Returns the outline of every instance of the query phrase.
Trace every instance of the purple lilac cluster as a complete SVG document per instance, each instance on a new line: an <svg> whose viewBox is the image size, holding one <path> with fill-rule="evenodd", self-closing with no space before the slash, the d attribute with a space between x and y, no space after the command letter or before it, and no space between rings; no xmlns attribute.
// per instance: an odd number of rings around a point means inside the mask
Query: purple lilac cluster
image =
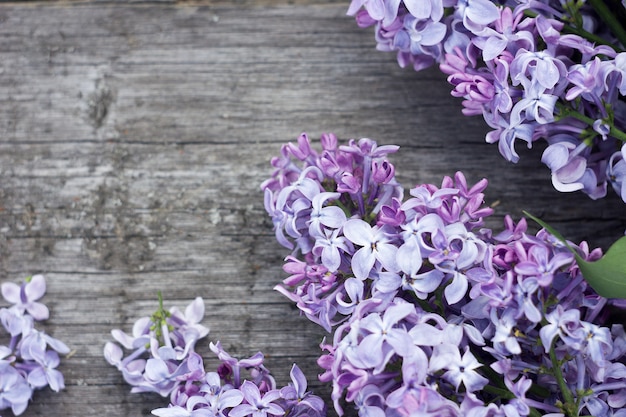
<svg viewBox="0 0 626 417"><path fill-rule="evenodd" d="M117 343L107 342L104 349L104 358L121 372L125 381L132 386L131 392L155 392L165 397L182 384L186 375L192 372L197 361L194 348L197 341L208 335L210 329L199 323L204 316L204 302L199 296L187 306L184 312L173 306L169 311L164 309L161 295L159 293L159 308L152 316L139 318L133 325L132 334L128 334L119 329L112 330L111 334ZM123 347L131 353L124 357Z"/></svg>
<svg viewBox="0 0 626 417"><path fill-rule="evenodd" d="M196 342L208 335L210 329L200 324L204 314L204 301L198 296L183 312L174 307L167 311L163 308L162 298L159 293L160 308L151 316L141 318L135 322L131 336L118 329L112 331L112 336L118 343L109 342L105 345L104 354L106 360L120 370L126 382L132 386L131 392L154 392L171 398L168 407L153 409L152 414L162 417L239 417L252 416L257 417L276 416L295 417L299 416L322 417L326 416L326 407L322 399L307 391L307 381L301 370L294 363L290 375L293 383L278 389L274 379L264 364L264 357L261 351L249 358L240 360L233 357L224 350L219 342L210 344L210 348L221 362L216 371L206 372L203 359L195 350ZM132 352L125 357L121 346Z"/></svg>
<svg viewBox="0 0 626 417"><path fill-rule="evenodd" d="M322 342L323 353L317 362L324 370L320 380L332 383L334 408L341 416L344 402L354 404L360 416L583 416L626 416L626 336L623 325L613 321L612 311L626 308L624 300L606 299L596 294L583 278L572 254L559 241L545 231L530 235L524 218L516 223L507 215L503 232L495 233L482 225L493 210L483 204L486 179L470 186L461 172L444 179L440 187L427 183L412 188L406 198L394 175L395 169L386 156L399 148L394 146L379 146L371 139L352 140L341 146L333 134L322 135L320 153L314 149L305 133L296 142L283 145L280 156L273 158L274 174L262 184L265 194L265 207L272 218L278 241L292 250L283 268L290 275L276 289L295 302L302 313L332 334L329 341ZM601 257L600 249L590 250L585 242L572 246L587 261Z"/></svg>
<svg viewBox="0 0 626 417"><path fill-rule="evenodd" d="M0 410L10 408L16 416L24 412L35 390L48 386L55 392L65 388L63 374L56 369L60 362L59 354L67 354L71 351L64 343L35 328L35 321L42 321L49 318L49 310L44 304L38 301L46 293L46 283L43 275L35 275L28 278L20 285L8 282L1 284L2 297L12 306L0 309L0 321L9 337L8 345L0 344Z"/></svg>
<svg viewBox="0 0 626 417"><path fill-rule="evenodd" d="M178 387L171 395L171 402L168 407L153 410L152 414L162 417L243 417L250 416L257 417L276 416L295 417L299 416L322 417L326 416L326 406L322 399L308 391L306 378L295 363L290 371L291 383L284 387L278 388L272 375L264 365L264 357L261 351L249 358L240 360L233 357L224 350L219 342L215 344L211 343L210 348L217 356L220 362L216 371L205 372L201 358L196 354L194 370L185 379L184 384Z"/></svg>
<svg viewBox="0 0 626 417"><path fill-rule="evenodd" d="M471 0L352 0L347 14L356 16L357 23L363 27L375 25L378 50L396 51L399 64L420 70L437 63L453 87L452 95L463 99L463 114L468 115L482 115L492 130L486 136L487 143L498 143L500 153L509 161L516 162L520 159L515 147L516 143L523 142L530 148L535 141L544 140L547 145L541 160L550 168L552 182L557 191L568 192L580 190L594 199L606 196L608 184L626 201L626 150L623 146L626 139L626 53L623 45L607 30L607 26L590 5L583 1L537 0L509 0L503 1ZM614 9L604 15L617 14L617 20L626 18L624 2L609 1Z"/></svg>

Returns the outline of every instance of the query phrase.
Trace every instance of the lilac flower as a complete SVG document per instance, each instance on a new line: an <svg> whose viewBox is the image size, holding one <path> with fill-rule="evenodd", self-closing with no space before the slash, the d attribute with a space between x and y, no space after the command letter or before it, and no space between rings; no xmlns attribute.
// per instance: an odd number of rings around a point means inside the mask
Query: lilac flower
<svg viewBox="0 0 626 417"><path fill-rule="evenodd" d="M371 314L362 319L360 323L360 328L368 333L360 342L357 352L363 364L368 367L375 368L375 371L381 371L389 357L389 353L393 352L401 356L409 355L412 345L412 339L406 330L401 327L396 327L398 323L412 313L414 309L413 305L408 304L396 304L388 307L383 316L376 314Z"/></svg>
<svg viewBox="0 0 626 417"><path fill-rule="evenodd" d="M26 311L36 320L46 320L49 316L49 309L43 304L37 301L46 293L46 285L44 275L34 275L20 286L11 282L2 283L1 289L3 298L10 303L14 304L17 309L22 313Z"/></svg>
<svg viewBox="0 0 626 417"><path fill-rule="evenodd" d="M272 402L280 398L280 392L276 390L269 391L262 396L257 385L249 381L244 381L241 386L241 390L244 396L245 403L239 405L233 408L228 415L231 417L242 417L250 415L254 417L264 417L268 415L283 415L285 411L278 405Z"/></svg>
<svg viewBox="0 0 626 417"><path fill-rule="evenodd" d="M565 192L579 190L585 187L581 180L587 169L585 158L575 155L573 151L575 151L575 145L569 142L558 142L547 147L542 156L542 162L548 166L552 172L552 183L557 190Z"/></svg>
<svg viewBox="0 0 626 417"><path fill-rule="evenodd" d="M504 7L500 9L500 16L494 23L493 28L489 27L484 28L471 42L483 50L483 60L490 61L496 58L509 48L511 53L515 54L520 49L534 50L534 44L535 42L533 34L528 30L518 29L518 25L524 15L518 11L514 11L508 7Z"/></svg>
<svg viewBox="0 0 626 417"><path fill-rule="evenodd" d="M291 382L289 385L280 389L280 397L288 402L285 408L291 408L290 416L307 415L311 417L320 417L326 415L326 407L324 401L319 397L314 395L307 390L307 382L304 375L298 366L294 364L290 372Z"/></svg>
<svg viewBox="0 0 626 417"><path fill-rule="evenodd" d="M599 364L603 363L607 355L607 352L611 352L612 348L612 338L609 329L605 327L601 327L592 323L581 321L581 329L579 329L580 339L583 340L583 348L589 355L593 361Z"/></svg>
<svg viewBox="0 0 626 417"><path fill-rule="evenodd" d="M537 279L537 283L542 286L548 286L552 284L554 276L559 269L567 265L571 265L573 261L573 255L568 252L562 252L552 255L551 251L545 246L541 244L537 244L532 246L529 250L527 260L521 262L515 265L515 272L527 276L531 276Z"/></svg>
<svg viewBox="0 0 626 417"><path fill-rule="evenodd" d="M32 395L32 389L20 373L12 367L6 367L0 374L3 378L0 378L0 409L10 408L15 415L19 415L24 412Z"/></svg>
<svg viewBox="0 0 626 417"><path fill-rule="evenodd" d="M217 415L213 414L211 410L205 407L197 408L198 406L207 405L204 399L200 397L192 397L187 403L186 407L176 406L176 405L165 408L160 408L152 410L151 413L160 417L217 417Z"/></svg>
<svg viewBox="0 0 626 417"><path fill-rule="evenodd" d="M464 26L471 31L478 32L483 28L498 19L500 14L496 5L487 0L458 0L456 7L456 11L463 21Z"/></svg>
<svg viewBox="0 0 626 417"><path fill-rule="evenodd" d="M358 279L366 279L377 261L381 263L383 267L390 271L396 271L398 270L395 258L397 247L392 244L392 240L385 227L372 227L362 220L358 219L351 219L345 223L343 230L345 237L353 243L362 247L355 252L352 258L352 266L354 274Z"/></svg>
<svg viewBox="0 0 626 417"><path fill-rule="evenodd" d="M496 310L491 310L491 320L495 328L495 333L491 340L493 341L495 350L505 355L510 355L508 354L518 355L522 353L521 347L516 336L517 329L514 328L517 322L515 315L515 311L511 309L508 309L498 318Z"/></svg>
<svg viewBox="0 0 626 417"><path fill-rule="evenodd" d="M41 320L49 317L49 310L45 305L36 301L44 295L46 286L45 279L42 275L35 275L32 279L28 279L21 286L11 283L2 283L2 293L5 299L15 305L0 309L0 321L3 327L10 335L9 346L0 345L0 410L10 408L16 416L25 411L35 389L39 389L48 386L53 390L57 392L65 387L63 375L56 369L60 361L58 353L64 354L69 353L69 349L63 342L48 335L34 327L35 320Z"/></svg>
<svg viewBox="0 0 626 417"><path fill-rule="evenodd" d="M30 385L35 388L42 388L49 385L52 390L56 392L65 388L63 374L55 369L59 364L60 360L58 354L54 351L46 351L43 358L41 358L39 364L32 369L28 375L27 380Z"/></svg>
<svg viewBox="0 0 626 417"><path fill-rule="evenodd" d="M511 110L511 118L512 124L517 124L516 121L535 121L541 124L546 124L554 121L554 111L558 96L546 92L546 88L538 82L531 82L525 86L524 93L524 97L515 104Z"/></svg>
<svg viewBox="0 0 626 417"><path fill-rule="evenodd" d="M583 65L581 64L574 65L570 68L566 79L573 84L573 87L568 90L565 96L565 99L570 101L581 95L586 99L590 101L595 101L602 94L603 84L600 80L601 61L596 57L595 59Z"/></svg>
<svg viewBox="0 0 626 417"><path fill-rule="evenodd" d="M607 167L607 176L615 192L619 194L622 199L626 202L626 159L623 157L626 153L626 145L623 145L620 151L614 153L609 160Z"/></svg>
<svg viewBox="0 0 626 417"><path fill-rule="evenodd" d="M332 273L337 271L341 264L342 260L341 252L348 253L354 252L353 244L343 236L340 236L340 229L324 231L324 236L319 236L316 240L313 249L313 253L318 256L320 256L322 264Z"/></svg>
<svg viewBox="0 0 626 417"><path fill-rule="evenodd" d="M580 311L573 309L565 311L563 307L559 305L556 309L546 315L549 324L543 326L540 331L541 341L547 353L550 349L552 344L557 336L569 346L580 351L581 341L578 330L581 328Z"/></svg>
<svg viewBox="0 0 626 417"><path fill-rule="evenodd" d="M533 139L533 134L535 130L535 123L526 121L518 117L510 121L499 115L494 115L495 120L487 119L488 124L496 130L487 133L486 140L489 143L498 143L499 150L502 156L509 161L515 163L519 161L519 155L515 149L515 140L520 139L525 141L530 149L532 145Z"/></svg>
<svg viewBox="0 0 626 417"><path fill-rule="evenodd" d="M584 186L580 190L595 199L603 197L607 179L603 177L609 155L594 146L603 141L621 145L616 137L624 137L625 108L620 98L626 94L626 55L598 17L588 5L573 6L565 1L501 1L475 0L449 1L353 0L347 13L355 16L360 27L374 26L378 50L396 52L398 64L402 67L411 65L417 72L437 63L453 86L452 95L462 97L463 115L482 115L487 124L496 130L487 135L487 143L498 143L499 152L508 160L516 163L519 158L513 146L516 139L524 140L529 144L543 138L551 145L562 140L548 129L545 136L532 136L538 125L557 125L569 127L583 120L584 127L575 138L575 145L593 146L593 150L582 155L588 167L580 181ZM578 34L565 34L575 21L593 42ZM348 176L354 191L359 184L367 188L369 174L361 184L352 174ZM350 189L349 184L342 184L342 190ZM574 114L577 120L565 116ZM597 132L597 137L587 133Z"/></svg>
<svg viewBox="0 0 626 417"><path fill-rule="evenodd" d="M322 235L322 228L325 226L334 229L339 228L346 220L346 215L340 207L336 206L323 206L325 202L331 199L336 199L340 197L340 193L333 193L323 192L315 196L312 201L312 210L310 215L309 232L312 236Z"/></svg>
<svg viewBox="0 0 626 417"><path fill-rule="evenodd" d="M568 73L564 63L556 58L547 51L529 51L522 48L517 53L514 59L511 63L511 73L516 74L513 79L513 84L517 85L521 83L527 91L529 86L536 84L534 91L544 91L554 88L559 81Z"/></svg>
<svg viewBox="0 0 626 417"><path fill-rule="evenodd" d="M456 387L457 391L462 383L470 393L479 390L486 385L489 381L475 370L483 365L472 355L467 347L462 357L460 353L458 346L444 343L440 345L435 346L429 365L429 372L436 372L443 369L447 370L442 376Z"/></svg>
<svg viewBox="0 0 626 417"><path fill-rule="evenodd" d="M155 392L165 397L178 389L184 379L200 378L204 373L200 368L201 360L194 350L196 342L208 334L209 329L200 323L204 315L204 302L199 296L186 307L184 313L174 306L168 311L164 310L162 298L159 292L159 308L152 316L139 318L133 325L132 337L117 328L111 331L112 337L126 349L133 351L125 358L122 348L114 343L108 341L104 348L104 356L107 361L121 371L125 381L132 386L131 392Z"/></svg>

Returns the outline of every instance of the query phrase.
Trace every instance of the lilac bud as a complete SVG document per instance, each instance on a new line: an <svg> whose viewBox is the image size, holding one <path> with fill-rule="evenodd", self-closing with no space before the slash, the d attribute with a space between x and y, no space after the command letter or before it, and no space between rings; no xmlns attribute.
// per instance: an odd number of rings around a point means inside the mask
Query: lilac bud
<svg viewBox="0 0 626 417"><path fill-rule="evenodd" d="M372 179L377 183L382 184L386 184L390 182L394 177L395 173L395 169L393 165L389 161L385 160L381 162L375 161L372 162Z"/></svg>

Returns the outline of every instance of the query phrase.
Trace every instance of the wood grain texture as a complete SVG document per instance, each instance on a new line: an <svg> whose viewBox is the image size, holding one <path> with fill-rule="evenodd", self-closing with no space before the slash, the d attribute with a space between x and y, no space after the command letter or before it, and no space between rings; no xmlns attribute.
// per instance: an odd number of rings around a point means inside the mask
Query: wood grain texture
<svg viewBox="0 0 626 417"><path fill-rule="evenodd" d="M279 383L287 383L290 365L297 360L317 392L328 396L330 389L316 382L318 345L325 333L300 316L273 288L284 276L281 267L286 251L275 242L259 186L270 172L269 161L283 143L305 131L314 137L331 130L343 139L369 137L381 143L402 145L400 152L392 157L400 180L408 187L421 182L440 182L442 177L463 169L470 181L490 178L486 202L497 207L489 226L498 229L506 212L518 218L524 208L544 218L573 240L586 239L605 248L626 229L623 206L614 195L596 203L581 194L562 195L551 188L548 169L539 164L541 149L521 150L522 160L515 166L501 159L496 147L484 144L485 127L481 119L462 117L459 101L450 97L445 77L435 69L419 73L399 68L393 55L375 51L372 31L360 29L345 13L347 2L295 1L293 5L249 0L238 2L37 2L0 4L0 280L16 281L39 271L47 276L49 289L44 300L52 311L44 330L67 342L76 353L61 363L68 388L59 395L48 390L38 391L24 416L148 416L151 410L167 403L158 396L130 394L119 373L105 362L101 352L112 328L129 329L135 319L156 309L156 291L163 290L166 306L184 306L198 294L205 298L211 341L220 340L233 355L245 356L262 349ZM206 341L197 348L207 358L211 356Z"/></svg>

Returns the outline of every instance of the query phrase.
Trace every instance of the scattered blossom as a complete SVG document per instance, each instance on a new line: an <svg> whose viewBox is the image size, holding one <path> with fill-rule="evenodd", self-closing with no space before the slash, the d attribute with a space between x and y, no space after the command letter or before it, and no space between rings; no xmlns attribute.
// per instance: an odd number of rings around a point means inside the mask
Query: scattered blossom
<svg viewBox="0 0 626 417"><path fill-rule="evenodd" d="M204 302L199 296L185 308L184 312L175 307L165 310L159 292L159 308L152 316L138 319L133 326L132 336L116 329L111 332L117 343L109 342L104 347L104 358L119 369L125 381L132 387L131 392L153 392L169 398L169 404L165 407L155 408L151 414L162 417L258 417L281 416L295 417L299 416L322 417L326 416L326 406L323 400L307 390L307 380L295 363L290 372L292 382L283 387L277 387L273 376L264 365L264 356L260 351L246 359L238 359L230 355L222 346L220 342L210 343L210 349L217 357L220 363L216 370L206 371L203 358L195 351L195 343L208 335L210 329L201 324L204 314ZM123 348L133 351L124 358Z"/></svg>
<svg viewBox="0 0 626 417"><path fill-rule="evenodd" d="M35 390L47 387L57 392L65 388L64 376L57 368L60 363L60 355L66 355L71 351L65 343L35 328L35 322L49 319L49 309L39 301L45 294L46 288L45 276L39 274L28 278L19 285L11 282L2 283L1 288L2 297L12 306L0 309L0 321L9 338L8 345L0 344L0 410L11 408L14 415L20 415L25 411Z"/></svg>

